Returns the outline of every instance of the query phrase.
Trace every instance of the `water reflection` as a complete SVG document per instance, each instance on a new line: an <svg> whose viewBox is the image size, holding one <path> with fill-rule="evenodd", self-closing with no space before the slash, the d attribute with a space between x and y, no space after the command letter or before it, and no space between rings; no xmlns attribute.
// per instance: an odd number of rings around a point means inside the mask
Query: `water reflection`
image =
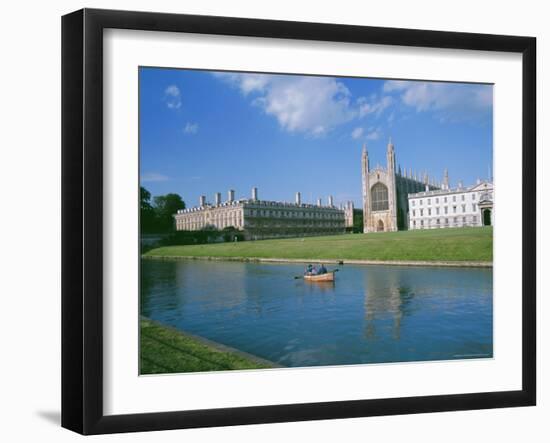
<svg viewBox="0 0 550 443"><path fill-rule="evenodd" d="M365 274L364 278L365 296L365 317L366 321L365 334L368 339L374 339L376 335L376 325L386 316L390 317L392 321L392 335L394 339L398 340L400 336L400 328L402 317L406 315L405 310L408 303L414 295L407 286L399 286L400 282L398 278L400 275L399 270L385 273L383 269L379 269L375 272Z"/></svg>
<svg viewBox="0 0 550 443"><path fill-rule="evenodd" d="M492 356L492 269L414 268L378 266L343 266L337 276L335 283L313 283L293 278L302 272L302 265L190 261L160 261L146 260L142 262L141 285L141 311L144 315L164 323L288 366L324 365L461 358L465 355Z"/></svg>

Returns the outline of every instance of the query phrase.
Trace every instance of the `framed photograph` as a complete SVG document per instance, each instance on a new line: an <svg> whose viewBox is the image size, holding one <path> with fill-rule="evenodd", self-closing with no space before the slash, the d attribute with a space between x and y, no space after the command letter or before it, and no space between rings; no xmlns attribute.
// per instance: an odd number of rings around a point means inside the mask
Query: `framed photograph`
<svg viewBox="0 0 550 443"><path fill-rule="evenodd" d="M62 426L83 434L93 434L536 405L535 269L536 247L536 96L536 38L235 18L83 9L62 17L62 221Z"/></svg>

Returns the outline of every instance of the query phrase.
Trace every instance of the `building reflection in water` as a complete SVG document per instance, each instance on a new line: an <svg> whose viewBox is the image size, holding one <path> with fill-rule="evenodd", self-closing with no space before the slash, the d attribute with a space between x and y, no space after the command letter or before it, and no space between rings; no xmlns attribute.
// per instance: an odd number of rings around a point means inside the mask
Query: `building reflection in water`
<svg viewBox="0 0 550 443"><path fill-rule="evenodd" d="M410 313L410 304L415 295L407 284L406 273L400 268L386 269L375 272L369 272L364 274L364 282L365 332L366 339L374 339L378 337L378 334L385 334L387 329L385 326L388 321L392 323L391 332L394 340L399 340L401 335L401 324L404 317Z"/></svg>

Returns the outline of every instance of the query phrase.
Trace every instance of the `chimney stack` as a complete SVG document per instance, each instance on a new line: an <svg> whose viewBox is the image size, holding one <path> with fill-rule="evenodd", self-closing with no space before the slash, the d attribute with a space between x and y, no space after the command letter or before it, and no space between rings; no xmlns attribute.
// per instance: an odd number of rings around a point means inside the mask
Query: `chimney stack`
<svg viewBox="0 0 550 443"><path fill-rule="evenodd" d="M258 189L257 187L253 187L252 190L252 194L251 194L253 202L258 200Z"/></svg>
<svg viewBox="0 0 550 443"><path fill-rule="evenodd" d="M218 206L221 204L221 193L217 192L215 194L215 205Z"/></svg>
<svg viewBox="0 0 550 443"><path fill-rule="evenodd" d="M202 195L201 195L199 199L199 205L200 207L204 207L206 204L206 196Z"/></svg>
<svg viewBox="0 0 550 443"><path fill-rule="evenodd" d="M231 189L228 192L228 202L230 202L230 203L234 201L235 191Z"/></svg>
<svg viewBox="0 0 550 443"><path fill-rule="evenodd" d="M295 199L296 206L297 205L301 205L301 194L300 192L296 192Z"/></svg>

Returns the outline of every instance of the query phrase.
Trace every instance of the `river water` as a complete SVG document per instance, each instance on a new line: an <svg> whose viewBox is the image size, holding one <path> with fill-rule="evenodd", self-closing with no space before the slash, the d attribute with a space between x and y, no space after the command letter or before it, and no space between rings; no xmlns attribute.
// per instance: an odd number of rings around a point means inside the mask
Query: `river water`
<svg viewBox="0 0 550 443"><path fill-rule="evenodd" d="M493 357L493 330L492 269L345 265L339 267L335 283L311 283L293 277L302 274L304 265L181 260L168 261L141 260L141 314L159 322L290 367L456 359Z"/></svg>

